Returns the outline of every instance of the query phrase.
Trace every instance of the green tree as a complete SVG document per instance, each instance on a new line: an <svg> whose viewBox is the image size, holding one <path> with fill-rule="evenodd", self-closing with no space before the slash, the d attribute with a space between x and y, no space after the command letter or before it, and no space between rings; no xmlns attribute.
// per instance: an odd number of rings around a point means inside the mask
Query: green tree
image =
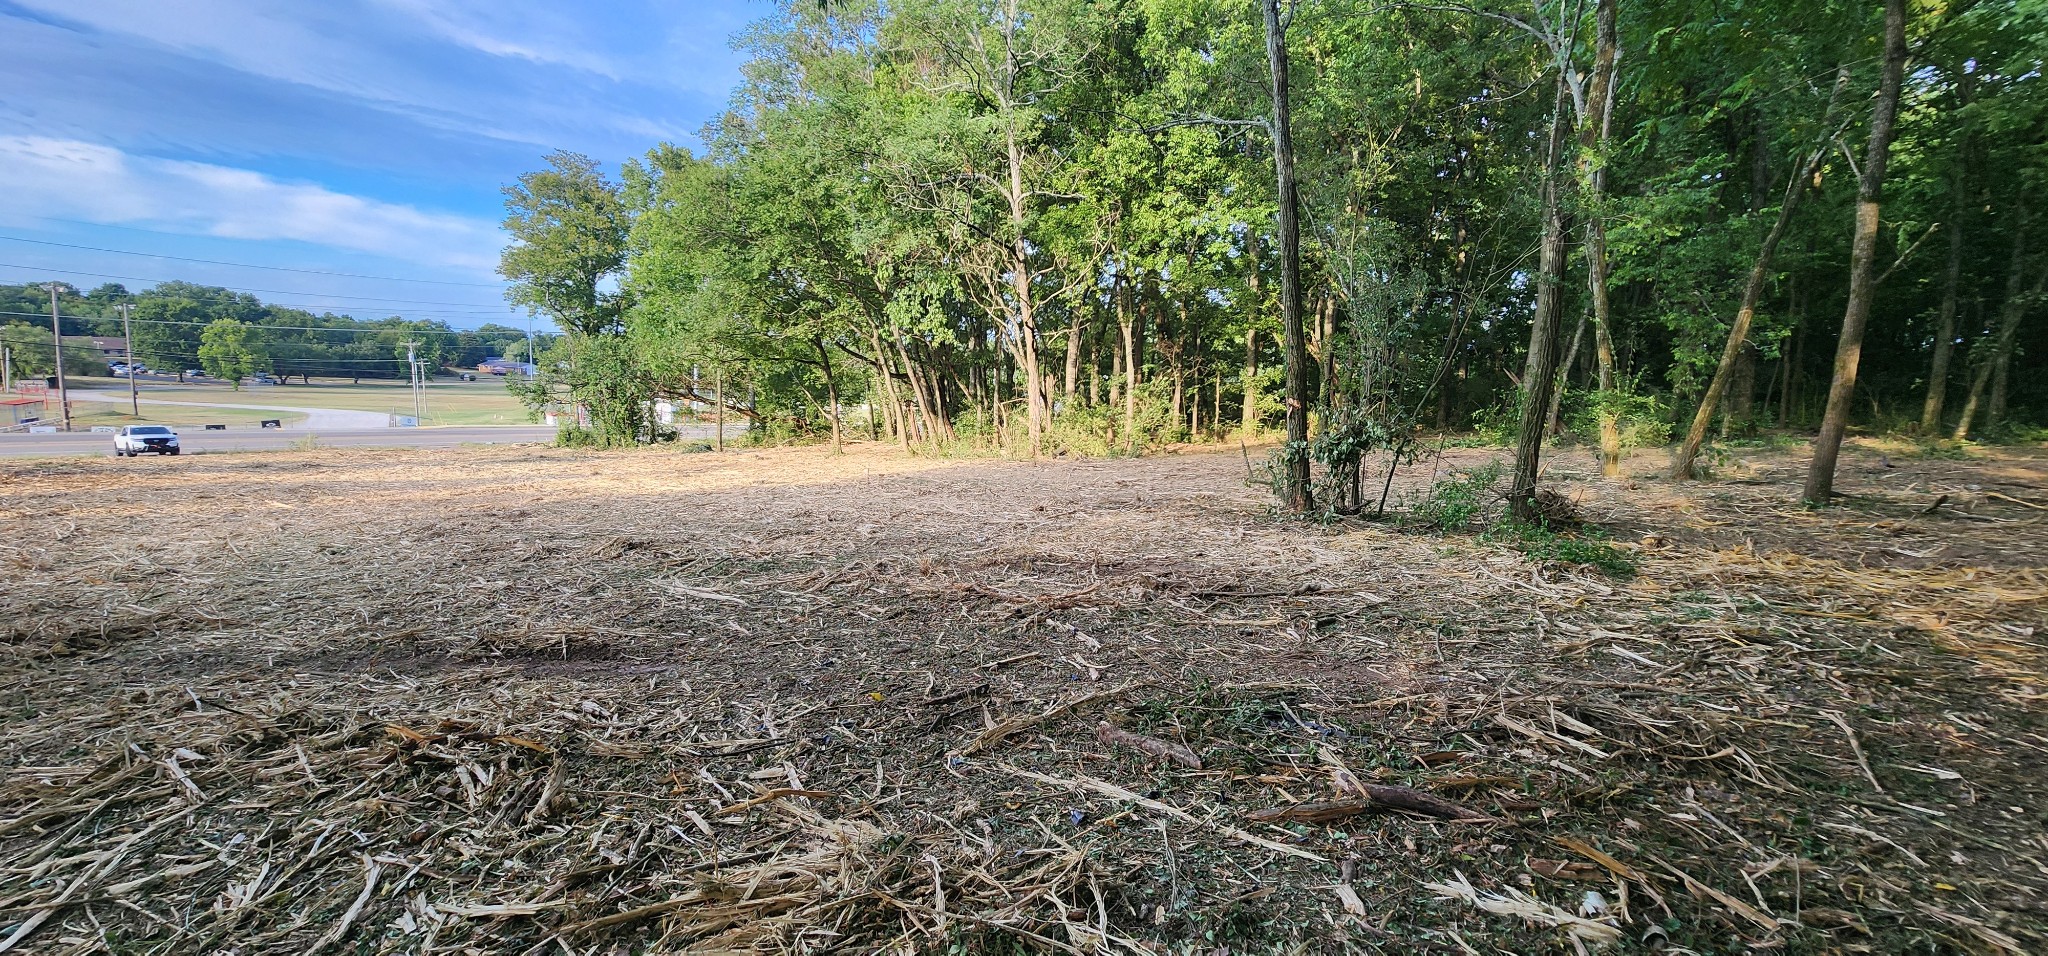
<svg viewBox="0 0 2048 956"><path fill-rule="evenodd" d="M515 240L502 254L498 272L513 283L506 294L508 301L551 317L562 329L585 336L619 331L625 300L604 285L623 269L630 223L617 185L606 179L593 160L579 154L558 151L547 157L548 168L522 175L517 183L504 189L507 214L502 226Z"/></svg>
<svg viewBox="0 0 2048 956"><path fill-rule="evenodd" d="M210 376L229 381L237 391L243 378L270 369L270 360L260 340L260 333L254 326L236 319L222 318L209 323L201 332L198 358Z"/></svg>

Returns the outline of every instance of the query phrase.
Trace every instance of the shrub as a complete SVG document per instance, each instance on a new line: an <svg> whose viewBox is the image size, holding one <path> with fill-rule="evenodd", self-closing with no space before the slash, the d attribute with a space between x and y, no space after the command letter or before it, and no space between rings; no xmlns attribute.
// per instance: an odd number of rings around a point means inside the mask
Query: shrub
<svg viewBox="0 0 2048 956"><path fill-rule="evenodd" d="M1445 532L1457 532L1469 529L1474 522L1491 512L1500 499L1495 487L1502 477L1504 466L1497 460L1467 472L1457 473L1435 482L1421 499L1412 503L1400 522L1403 526Z"/></svg>
<svg viewBox="0 0 2048 956"><path fill-rule="evenodd" d="M1611 577L1626 577L1635 574L1636 564L1629 556L1609 543L1601 529L1589 526L1568 532L1556 530L1545 522L1524 522L1509 518L1498 523L1482 536L1482 540L1502 544L1539 563L1591 567Z"/></svg>

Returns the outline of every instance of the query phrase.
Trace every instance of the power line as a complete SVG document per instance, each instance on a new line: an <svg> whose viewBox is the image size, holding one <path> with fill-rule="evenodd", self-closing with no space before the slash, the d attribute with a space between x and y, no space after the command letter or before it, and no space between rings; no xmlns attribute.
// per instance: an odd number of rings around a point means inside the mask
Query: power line
<svg viewBox="0 0 2048 956"><path fill-rule="evenodd" d="M271 325L243 322L252 328L268 330L355 333L402 332L417 334L440 334L449 335L480 334L475 330L464 330L420 328L405 326L376 325L344 327L293 326ZM204 328L212 322L188 322L175 320L133 319L136 323L197 327ZM114 317L65 314L60 318L83 321L113 321ZM47 314L1 310L0 315L42 318ZM519 331L505 326L511 332Z"/></svg>
<svg viewBox="0 0 2048 956"><path fill-rule="evenodd" d="M403 364L408 360L396 358L302 358L272 355L271 360L291 364L322 364L345 365L370 364ZM134 358L146 355L182 359L198 359L196 352L183 352L165 349L145 349L132 349L122 357ZM54 343L37 338L25 339L0 336L0 344L27 346L43 349L54 349ZM288 345L298 343L274 343Z"/></svg>
<svg viewBox="0 0 2048 956"><path fill-rule="evenodd" d="M251 293L276 294L408 304L474 307L480 309L492 309L492 305L485 303L414 300L391 297L372 297L319 293L290 290L273 290L244 287L215 286L215 288ZM103 273L0 262L0 267L13 268L33 272L50 272L162 284L175 282L182 283L186 280L167 279ZM507 311L511 311L511 306L505 306Z"/></svg>
<svg viewBox="0 0 2048 956"><path fill-rule="evenodd" d="M350 273L336 271L283 267L150 253L0 235L0 240L12 241L64 248L224 266L306 274L482 288L503 288L499 283L475 283Z"/></svg>

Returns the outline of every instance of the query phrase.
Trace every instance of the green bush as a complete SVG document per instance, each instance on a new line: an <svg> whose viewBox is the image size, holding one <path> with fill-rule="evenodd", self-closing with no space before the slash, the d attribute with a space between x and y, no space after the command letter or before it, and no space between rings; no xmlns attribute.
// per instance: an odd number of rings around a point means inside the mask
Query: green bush
<svg viewBox="0 0 2048 956"><path fill-rule="evenodd" d="M1674 430L1669 403L1656 394L1612 391L1585 394L1582 401L1573 403L1565 422L1573 433L1588 440L1597 440L1600 422L1604 415L1613 415L1618 421L1622 451L1670 444Z"/></svg>
<svg viewBox="0 0 2048 956"><path fill-rule="evenodd" d="M1472 413L1471 422L1474 435L1485 445L1500 447L1512 445L1518 437L1522 412L1522 392L1516 388L1495 404L1480 409Z"/></svg>
<svg viewBox="0 0 2048 956"><path fill-rule="evenodd" d="M1421 498L1411 503L1400 520L1401 526L1444 532L1459 532L1469 529L1475 521L1491 513L1500 499L1495 487L1502 477L1504 466L1497 460L1470 471L1456 473L1435 482Z"/></svg>
<svg viewBox="0 0 2048 956"><path fill-rule="evenodd" d="M1507 546L1540 563L1547 564L1591 567L1611 577L1626 577L1634 574L1637 569L1632 558L1609 543L1601 530L1590 526L1571 531L1558 531L1541 522L1526 522L1508 518L1497 523L1482 536L1482 540Z"/></svg>

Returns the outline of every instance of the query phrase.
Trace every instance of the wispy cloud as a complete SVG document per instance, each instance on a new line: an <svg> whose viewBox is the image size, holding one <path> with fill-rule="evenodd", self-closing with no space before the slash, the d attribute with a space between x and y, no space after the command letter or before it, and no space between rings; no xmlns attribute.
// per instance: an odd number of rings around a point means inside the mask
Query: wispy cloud
<svg viewBox="0 0 2048 956"><path fill-rule="evenodd" d="M665 40L668 24L614 17L590 19L604 26L604 34L552 6L508 0L508 4L429 6L407 0L342 0L314 5L288 0L93 0L9 0L48 22L69 25L83 34L157 48L254 76L320 91L434 127L546 147L625 144L649 126L689 128L669 121L675 87L668 65L648 54ZM689 71L729 85L735 65L704 58Z"/></svg>
<svg viewBox="0 0 2048 956"><path fill-rule="evenodd" d="M0 206L0 222L22 226L44 217L80 220L99 224L141 226L230 239L296 241L415 262L427 262L474 272L489 273L502 238L492 222L346 194L313 184L287 182L252 171L213 164L133 155L111 147L75 140L22 136L0 136L0 194L11 198Z"/></svg>

